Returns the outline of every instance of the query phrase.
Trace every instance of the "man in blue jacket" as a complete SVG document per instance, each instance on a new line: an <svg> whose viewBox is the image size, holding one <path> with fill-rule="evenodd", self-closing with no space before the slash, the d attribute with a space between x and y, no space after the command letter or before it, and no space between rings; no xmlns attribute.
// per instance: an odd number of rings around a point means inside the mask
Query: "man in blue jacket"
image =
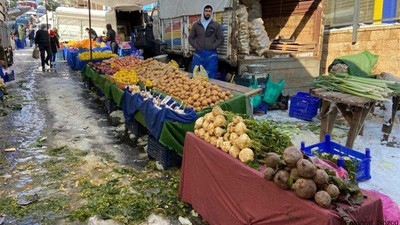
<svg viewBox="0 0 400 225"><path fill-rule="evenodd" d="M203 7L202 15L200 20L194 23L189 36L189 42L196 50L194 54L193 59L192 70L197 65L202 65L206 70L210 78L216 78L218 70L218 58L217 49L223 42L223 34L220 25L216 22L212 20L213 8L211 5L208 4Z"/></svg>

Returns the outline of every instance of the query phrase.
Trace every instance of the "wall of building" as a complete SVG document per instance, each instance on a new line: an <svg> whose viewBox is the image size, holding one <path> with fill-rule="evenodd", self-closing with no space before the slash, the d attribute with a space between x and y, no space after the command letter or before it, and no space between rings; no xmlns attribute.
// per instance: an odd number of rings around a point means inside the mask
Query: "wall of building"
<svg viewBox="0 0 400 225"><path fill-rule="evenodd" d="M380 56L377 64L373 72L375 73L388 72L393 74L400 78L400 25L394 24L396 25L380 25L363 27L359 29L357 44L352 44L352 28L346 29L330 30L329 32L325 32L321 65L321 73L326 73L329 66L334 59L340 56L359 53L365 50L368 50L372 53Z"/></svg>

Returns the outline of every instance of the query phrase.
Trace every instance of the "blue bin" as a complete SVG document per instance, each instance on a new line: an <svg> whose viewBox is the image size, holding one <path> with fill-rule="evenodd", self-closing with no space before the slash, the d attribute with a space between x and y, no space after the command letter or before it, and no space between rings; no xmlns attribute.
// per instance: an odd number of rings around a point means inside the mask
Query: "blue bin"
<svg viewBox="0 0 400 225"><path fill-rule="evenodd" d="M316 116L318 112L319 104L320 99L316 97L312 97L309 93L302 92L298 92L296 95L291 97L291 101L289 111L289 116L305 120L310 121L312 120L314 116Z"/></svg>
<svg viewBox="0 0 400 225"><path fill-rule="evenodd" d="M131 55L132 52L131 49L123 49L119 48L118 51L119 58L120 57L122 57Z"/></svg>
<svg viewBox="0 0 400 225"><path fill-rule="evenodd" d="M371 157L369 148L366 147L365 154L359 152L341 145L332 141L329 134L325 136L325 141L317 144L312 145L305 147L305 141L301 142L301 150L306 154L313 157L313 151L320 153L328 153L334 155L339 155L340 157L338 160L337 165L344 168L344 159L341 157L348 157L352 160L357 161L356 164L357 168L356 175L356 180L359 182L371 179L370 168Z"/></svg>
<svg viewBox="0 0 400 225"><path fill-rule="evenodd" d="M13 69L11 73L5 73L5 75L0 67L0 76L4 81L5 83L8 82L15 80L15 74Z"/></svg>
<svg viewBox="0 0 400 225"><path fill-rule="evenodd" d="M253 108L253 113L258 113L263 112L261 113L267 114L268 108L268 103L267 103L263 101L262 101L260 105L258 106Z"/></svg>

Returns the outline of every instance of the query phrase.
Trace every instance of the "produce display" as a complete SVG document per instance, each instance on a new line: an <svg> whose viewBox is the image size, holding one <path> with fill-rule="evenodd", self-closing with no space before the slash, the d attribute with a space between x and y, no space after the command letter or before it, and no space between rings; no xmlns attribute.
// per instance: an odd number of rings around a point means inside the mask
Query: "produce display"
<svg viewBox="0 0 400 225"><path fill-rule="evenodd" d="M114 68L111 68L109 64L104 63L104 60L102 63L98 62L94 64L90 62L88 65L90 66L98 73L113 76L118 70Z"/></svg>
<svg viewBox="0 0 400 225"><path fill-rule="evenodd" d="M110 68L118 70L122 69L129 70L135 69L135 67L143 61L137 57L133 56L129 56L127 57L123 57L117 58L117 57L106 60L103 62L110 65Z"/></svg>
<svg viewBox="0 0 400 225"><path fill-rule="evenodd" d="M187 107L193 107L197 111L207 108L225 101L233 97L233 95L228 91L222 91L222 89L216 85L212 85L209 81L194 79L190 79L188 75L176 68L167 64L162 63L152 59L148 59L136 67L137 74L141 82L144 83L149 79L152 83L153 87L166 93L167 94L184 102Z"/></svg>
<svg viewBox="0 0 400 225"><path fill-rule="evenodd" d="M265 179L273 182L282 189L294 191L297 196L304 199L314 200L321 207L328 208L332 203L339 202L349 202L352 204L361 204L364 198L356 182L351 180L344 180L336 176L335 171L325 170L318 167L308 156L304 154L298 149L294 147L287 136L279 132L271 125L266 122L255 121L244 116L240 116L229 112L224 112L219 106L215 106L211 112L200 118L195 123L195 135L201 138L235 158L236 158L258 170L265 167L264 175Z"/></svg>
<svg viewBox="0 0 400 225"><path fill-rule="evenodd" d="M243 122L243 118L239 116L235 116L229 124L224 114L224 112L218 105L212 109L212 112L208 113L203 117L199 118L195 123L195 134L211 144L215 146L225 152L230 154L233 158L238 158L245 163L250 162L254 160L254 154L253 150L249 148L251 144L250 138L246 133L247 129L245 124Z"/></svg>
<svg viewBox="0 0 400 225"><path fill-rule="evenodd" d="M266 169L264 175L265 179L273 181L278 186L283 189L292 189L298 197L305 199L314 199L316 203L322 207L327 208L331 205L332 202L349 202L353 204L361 204L364 198L356 183L348 180L343 180L337 177L334 172L318 168L311 160L298 149L294 147L289 147L284 150L282 155L272 152L267 154L265 161Z"/></svg>
<svg viewBox="0 0 400 225"><path fill-rule="evenodd" d="M342 92L375 100L387 101L387 97L391 94L400 92L400 84L393 81L389 81L376 79L366 78L353 76L346 74L333 73L329 75L320 76L313 80L312 83L315 87L322 88L326 90Z"/></svg>
<svg viewBox="0 0 400 225"><path fill-rule="evenodd" d="M131 84L135 84L139 82L139 80L136 73L134 69L127 71L129 70L123 69L121 69L113 75L113 77L117 82L129 85Z"/></svg>
<svg viewBox="0 0 400 225"><path fill-rule="evenodd" d="M81 41L69 41L68 43L64 44L67 48L68 47L76 49L89 49L90 47L90 41L89 39L85 39ZM106 46L104 42L99 43L95 41L92 41L92 48L97 48L104 47Z"/></svg>
<svg viewBox="0 0 400 225"><path fill-rule="evenodd" d="M98 59L103 59L115 57L118 57L118 55L114 54L110 51L105 51L103 52L92 52L92 58L93 60ZM86 52L80 53L78 56L79 59L83 61L87 61L90 60L90 52L88 51Z"/></svg>

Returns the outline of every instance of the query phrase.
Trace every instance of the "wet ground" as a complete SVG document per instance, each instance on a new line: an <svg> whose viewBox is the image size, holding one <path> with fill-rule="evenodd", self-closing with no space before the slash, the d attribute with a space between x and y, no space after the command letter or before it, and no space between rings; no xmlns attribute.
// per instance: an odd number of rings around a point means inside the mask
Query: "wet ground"
<svg viewBox="0 0 400 225"><path fill-rule="evenodd" d="M31 49L16 51L14 68L16 80L7 84L7 93L0 105L0 224L64 224L87 224L89 217L99 215L104 219L112 219L122 224L139 224L150 219L151 224L179 224L177 220L179 216L190 217L191 208L176 199L179 183L179 170L175 168L167 172L158 170L155 162L148 161L144 146L137 145L133 140L137 140L130 134L126 135L121 112L114 113L113 120L106 112L102 99L93 92L87 90L81 81L79 72L72 71L64 62L56 62L56 71L42 73L39 67L39 61L31 58ZM195 217L191 219L196 225L203 222ZM154 215L164 215L163 219ZM151 213L155 214L148 218Z"/></svg>

